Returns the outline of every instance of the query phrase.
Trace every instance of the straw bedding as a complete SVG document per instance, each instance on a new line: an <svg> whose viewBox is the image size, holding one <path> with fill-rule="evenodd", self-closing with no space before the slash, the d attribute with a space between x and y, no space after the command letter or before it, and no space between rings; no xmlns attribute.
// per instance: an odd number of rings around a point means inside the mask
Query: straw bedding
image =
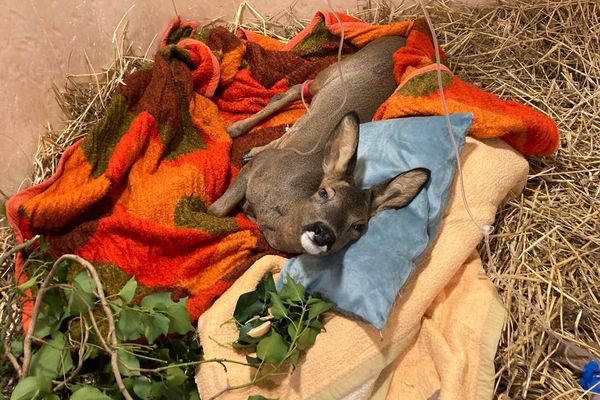
<svg viewBox="0 0 600 400"><path fill-rule="evenodd" d="M515 1L508 6L464 12L437 13L438 26L453 66L461 77L503 97L511 98L545 112L555 120L561 132L562 142L557 155L542 159L531 159L529 182L521 197L506 204L497 218L496 232L490 242L491 258L482 250L490 277L496 284L511 315L504 330L496 360L498 377L496 394L501 398L579 398L582 392L572 372L564 366L574 359L562 363L562 344L574 343L600 356L600 225L598 221L600 210L600 120L598 116L600 109L600 4L596 1L557 1L543 2Z"/></svg>
<svg viewBox="0 0 600 400"><path fill-rule="evenodd" d="M564 345L575 345L600 358L600 151L600 56L600 4L595 0L549 0L542 2L518 0L487 7L463 8L441 1L430 4L430 11L453 70L462 78L504 98L513 99L546 113L556 121L561 132L561 147L556 155L541 159L532 159L529 182L521 197L507 203L497 217L496 229L489 242L489 252L483 244L480 249L489 275L496 285L510 314L503 333L496 360L497 377L496 392L498 398L581 398L585 397L573 369L581 364L571 355L564 356ZM56 89L58 100L66 115L66 128L60 131L50 130L41 137L32 183L38 183L50 176L65 148L86 133L101 117L110 95L123 76L149 62L145 57L132 56L124 36L125 29L119 29L114 62L106 71L69 77L65 88ZM245 14L253 14L257 22L243 25L281 39L291 37L308 22L295 17L290 9L267 19L256 13L247 3L239 8L231 29L240 26ZM353 15L371 22L387 23L421 13L417 7L373 4L369 1ZM0 332L10 332L17 318L17 301L6 288L11 284L11 258L1 266ZM4 224L0 229L0 250L3 254L14 244L11 231ZM3 376L1 388L11 383Z"/></svg>

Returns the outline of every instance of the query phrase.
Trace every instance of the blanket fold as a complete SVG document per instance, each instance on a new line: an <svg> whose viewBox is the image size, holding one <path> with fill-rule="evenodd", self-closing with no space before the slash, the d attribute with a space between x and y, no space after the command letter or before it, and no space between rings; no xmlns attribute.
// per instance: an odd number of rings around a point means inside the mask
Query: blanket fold
<svg viewBox="0 0 600 400"><path fill-rule="evenodd" d="M487 279L474 249L483 236L470 220L461 198L460 189L454 181L447 210L434 243L419 265L418 271L403 290L391 313L385 328L380 334L370 325L335 314L325 324L326 331L318 336L315 345L308 350L293 374L284 376L272 385L250 388L225 394L222 399L238 399L259 393L268 398L303 399L366 399L372 397L378 399L427 399L438 391L441 399L479 399L492 397L494 380L494 356L505 314L492 283ZM480 141L468 137L462 160L468 204L479 223L492 223L497 209L505 197L517 195L524 187L528 170L528 162L505 143L497 139ZM244 360L244 356L221 344L234 342L238 336L235 324L227 323L241 294L253 289L264 273L279 270L286 261L282 258L267 257L260 260L226 292L200 317L198 328L206 360L214 357ZM221 366L208 363L200 365L196 379L201 396L209 398L229 385L246 383L254 371L246 367L231 365L225 374Z"/></svg>
<svg viewBox="0 0 600 400"><path fill-rule="evenodd" d="M188 55L178 47L170 46L158 53L152 68L139 71L127 77L114 95L103 119L87 136L66 151L54 176L40 185L26 190L11 199L8 209L9 217L21 241L41 232L55 254L76 253L102 269L114 269L136 277L140 285L157 290L170 290L178 297L189 297L188 309L192 318L197 318L232 281L260 255L261 245L256 227L242 213L226 218L216 218L207 214L206 209L229 185L236 171L229 162L231 140L225 131L216 106L207 98L194 92L193 73L190 69ZM109 293L117 293L120 280L104 281Z"/></svg>
<svg viewBox="0 0 600 400"><path fill-rule="evenodd" d="M422 19L375 26L346 15L319 12L307 28L286 44L253 32L241 30L234 34L221 27L198 30L195 23L176 19L163 37L153 65L129 75L115 93L103 119L81 140L65 151L53 177L16 195L8 201L7 214L19 243L41 233L49 243L55 256L65 253L76 253L109 273L134 275L144 290L170 290L178 297L189 296L188 307L192 319L197 318L255 260L267 253L272 253L253 224L240 212L228 218L215 218L206 214L206 207L221 195L235 177L238 154L249 147L268 142L280 135L305 112L303 105L297 102L266 121L249 134L232 144L223 127L258 111L275 95L300 82L311 79L321 70L336 61L340 31L338 17L343 25L346 39L343 51L347 54L384 35L401 35L407 37L407 46L395 54L396 76L400 88L378 111L377 118L438 114L438 100L432 90L432 55L430 38ZM475 136L499 136L525 154L546 154L555 150L558 139L556 128L550 119L531 109L501 100L479 89L466 85L448 71L444 71L452 111L474 112L476 128L469 133ZM17 280L24 281L28 272L23 267L23 257L18 255L16 271ZM118 281L105 281L109 295L118 290Z"/></svg>

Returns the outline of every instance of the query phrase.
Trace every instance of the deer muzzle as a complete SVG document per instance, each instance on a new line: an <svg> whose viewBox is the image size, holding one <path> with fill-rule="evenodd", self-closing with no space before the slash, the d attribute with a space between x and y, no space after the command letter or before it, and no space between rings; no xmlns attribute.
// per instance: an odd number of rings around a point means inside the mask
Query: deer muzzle
<svg viewBox="0 0 600 400"><path fill-rule="evenodd" d="M326 224L322 222L316 222L311 224L310 224L303 227L301 237L301 245L306 252L313 255L318 255L328 252L336 241L336 236L332 229Z"/></svg>

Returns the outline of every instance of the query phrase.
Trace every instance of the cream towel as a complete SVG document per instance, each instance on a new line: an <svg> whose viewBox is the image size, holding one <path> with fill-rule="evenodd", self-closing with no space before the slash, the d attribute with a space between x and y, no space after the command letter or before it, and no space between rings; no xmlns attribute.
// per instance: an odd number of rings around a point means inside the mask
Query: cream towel
<svg viewBox="0 0 600 400"><path fill-rule="evenodd" d="M469 218L461 198L459 185L455 182L438 235L413 277L403 290L389 317L387 325L381 334L370 325L335 314L325 324L327 331L319 335L316 342L300 360L298 367L293 373L281 376L267 384L224 393L219 399L246 399L251 393L281 399L345 399L388 398L425 399L437 396L441 399L470 399L491 398L493 390L493 359L504 316L504 312L494 288L484 275L475 248L482 238L482 234ZM521 192L526 182L528 167L527 161L500 139L481 141L468 137L461 157L468 204L480 224L491 224L498 207L507 196L514 196ZM244 361L245 357L225 345L237 340L237 328L230 321L237 300L241 294L253 290L266 271L277 271L286 262L282 257L268 256L256 262L199 320L198 328L205 359L222 358ZM226 372L219 364L207 363L199 366L196 380L202 399L209 399L227 387L245 383L251 380L254 369L228 363Z"/></svg>

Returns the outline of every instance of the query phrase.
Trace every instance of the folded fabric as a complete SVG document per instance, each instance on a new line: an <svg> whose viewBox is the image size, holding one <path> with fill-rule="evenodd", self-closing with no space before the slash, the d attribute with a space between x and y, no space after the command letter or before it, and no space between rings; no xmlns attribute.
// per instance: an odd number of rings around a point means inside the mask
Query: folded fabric
<svg viewBox="0 0 600 400"><path fill-rule="evenodd" d="M339 252L325 256L301 255L290 260L284 267L277 284L280 289L288 275L301 284L311 293L316 293L336 303L337 310L356 316L372 324L379 330L383 329L389 312L400 290L414 270L418 259L431 242L437 230L447 202L448 192L454 176L456 158L444 117L415 117L372 122L361 125L358 149L358 165L355 178L363 187L367 188L413 168L424 167L431 171L430 182L409 205L401 209L383 211L370 219L366 233L356 242ZM472 114L455 114L450 116L455 141L460 152L466 133L472 121Z"/></svg>
<svg viewBox="0 0 600 400"><path fill-rule="evenodd" d="M474 113L474 122L468 134L480 138L500 137L524 155L550 155L557 150L559 143L558 129L552 120L543 114L516 102L503 100L492 94L462 80L451 72L446 66L442 66L442 80L449 113L468 112ZM385 119L417 115L443 115L443 107L440 99L435 59L435 52L428 25L424 19L417 19L408 35L406 46L398 50L394 55L395 69L394 73L399 86L394 94L379 109L374 119ZM446 62L444 54L441 59Z"/></svg>
<svg viewBox="0 0 600 400"><path fill-rule="evenodd" d="M240 274L265 252L255 225L242 213L226 218L217 218L207 214L206 209L229 185L236 172L229 162L231 143L214 103L195 92L186 59L176 48L168 47L157 54L153 67L129 75L113 96L103 119L88 135L65 151L55 173L49 180L21 192L9 200L7 214L20 242L41 233L49 244L53 256L69 253L77 254L94 264L109 294L116 294L133 274L139 283L138 294L169 290L174 298L189 297L188 311L195 320ZM22 281L34 271L23 270L23 259L18 256L15 276ZM28 324L30 302L25 302L24 325Z"/></svg>
<svg viewBox="0 0 600 400"><path fill-rule="evenodd" d="M387 399L391 400L404 399L429 399L433 398L448 399L481 400L493 398L495 381L494 360L497 347L506 315L505 309L497 295L494 285L487 279L482 278L485 274L478 252L474 250L469 257L434 300L423 316L419 333L415 341L390 365L384 369L373 385L373 394L369 400Z"/></svg>
<svg viewBox="0 0 600 400"><path fill-rule="evenodd" d="M248 116L264 107L274 91L282 91L293 85L315 77L318 70L337 60L334 56L339 44L340 24L334 13L322 11L317 13L309 25L283 46L276 46L260 34L240 30L239 35L250 49L258 44L267 46L273 50L260 53L252 51L252 67L242 71L223 92L218 101L224 120L234 121ZM372 25L343 14L338 14L344 29L345 39L344 53L350 53L379 37L389 35L399 35L407 38L406 45L394 54L394 76L399 86L394 95L383 104L377 112L374 119L387 119L410 116L442 115L443 111L438 91L434 48L431 34L424 18L385 25ZM557 150L559 142L559 134L555 123L546 115L513 101L502 99L471 84L464 82L446 67L447 60L442 50L442 72L444 89L450 113L474 113L474 121L469 131L469 135L480 138L500 137L524 155L549 155ZM279 115L266 121L255 130L254 140L247 138L247 145L264 144L259 136L265 135L268 141L273 140L267 128L280 127L279 134L283 133L285 126L295 122L299 112L303 112L301 104L297 104ZM311 61L302 61L290 56L289 51ZM273 86L262 86L266 81Z"/></svg>
<svg viewBox="0 0 600 400"><path fill-rule="evenodd" d="M318 336L315 345L307 350L294 373L277 377L269 384L226 393L218 399L241 399L255 394L288 400L303 399L427 399L438 392L440 399L491 399L494 386L494 356L505 313L492 284L486 278L474 251L483 236L470 219L462 200L458 184L454 181L446 210L433 244L421 260L416 272L404 288L389 315L388 323L380 333L370 325L335 313L325 323L325 331ZM491 224L497 209L505 197L517 195L526 185L528 162L500 139L480 141L468 137L461 156L467 201L477 221L482 224ZM280 269L286 261L279 257L267 257L258 261L200 317L198 329L205 359L222 358L245 361L245 356L225 345L238 339L238 331L231 318L236 302L242 293L252 290L265 272ZM202 398L209 398L230 385L248 383L256 369L228 363L226 372L220 365L206 363L199 366L196 381Z"/></svg>

